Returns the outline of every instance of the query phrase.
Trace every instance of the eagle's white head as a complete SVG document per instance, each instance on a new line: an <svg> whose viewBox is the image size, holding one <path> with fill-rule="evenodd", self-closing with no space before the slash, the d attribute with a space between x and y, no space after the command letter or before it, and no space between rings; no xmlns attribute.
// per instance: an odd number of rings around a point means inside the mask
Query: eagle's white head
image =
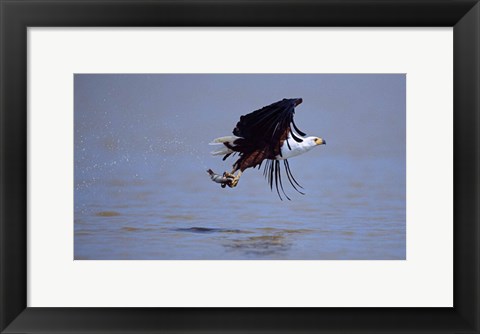
<svg viewBox="0 0 480 334"><path fill-rule="evenodd" d="M284 143L281 149L282 154L276 157L277 160L282 160L290 158L304 153L309 151L317 146L326 144L326 141L322 138L313 136L305 137L301 137L302 141L298 142L289 135L288 143Z"/></svg>
<svg viewBox="0 0 480 334"><path fill-rule="evenodd" d="M300 146L304 149L308 151L317 146L326 144L326 141L322 138L321 137L309 136L310 137L305 137L303 138L303 142L300 143Z"/></svg>

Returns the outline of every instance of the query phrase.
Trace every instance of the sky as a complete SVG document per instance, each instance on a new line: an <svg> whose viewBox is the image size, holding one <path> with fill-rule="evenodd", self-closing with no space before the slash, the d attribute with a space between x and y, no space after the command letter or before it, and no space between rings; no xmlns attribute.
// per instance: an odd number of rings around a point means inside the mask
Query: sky
<svg viewBox="0 0 480 334"><path fill-rule="evenodd" d="M91 148L96 145L118 145L128 151L134 147L136 151L161 150L174 148L157 143L159 134L178 140L186 141L201 152L209 152L208 142L217 137L230 134L240 116L284 98L302 97L304 102L296 108L295 120L300 129L308 134L325 138L329 146L329 154L347 154L363 156L388 155L405 155L405 95L406 83L404 74L364 75L355 74L289 75L238 74L234 75L75 75L75 127L77 148L87 144ZM76 159L83 157L80 151L76 151Z"/></svg>

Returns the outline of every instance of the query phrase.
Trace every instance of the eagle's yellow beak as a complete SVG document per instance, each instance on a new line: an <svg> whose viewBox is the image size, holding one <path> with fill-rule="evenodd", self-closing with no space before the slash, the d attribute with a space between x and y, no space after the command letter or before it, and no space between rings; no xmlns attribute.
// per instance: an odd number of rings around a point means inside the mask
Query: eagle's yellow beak
<svg viewBox="0 0 480 334"><path fill-rule="evenodd" d="M326 141L324 139L320 138L316 138L315 141L316 144L319 145L326 144Z"/></svg>

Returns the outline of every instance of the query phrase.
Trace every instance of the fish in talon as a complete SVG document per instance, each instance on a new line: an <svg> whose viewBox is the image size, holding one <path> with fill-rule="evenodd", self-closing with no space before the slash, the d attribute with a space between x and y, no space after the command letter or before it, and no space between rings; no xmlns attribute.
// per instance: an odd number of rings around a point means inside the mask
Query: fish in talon
<svg viewBox="0 0 480 334"><path fill-rule="evenodd" d="M222 175L217 174L210 169L208 169L207 172L209 174L212 181L217 183L221 184L222 188L225 188L226 184L230 186L233 180L233 178L226 176L227 174L226 172Z"/></svg>

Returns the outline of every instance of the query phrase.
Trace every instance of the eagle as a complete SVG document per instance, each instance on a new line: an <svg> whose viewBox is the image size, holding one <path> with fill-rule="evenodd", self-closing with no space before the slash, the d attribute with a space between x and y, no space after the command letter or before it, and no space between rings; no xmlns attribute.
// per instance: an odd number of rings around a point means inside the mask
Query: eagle
<svg viewBox="0 0 480 334"><path fill-rule="evenodd" d="M261 167L265 161L264 172L272 191L274 183L279 197L282 198L279 187L286 198L290 200L284 190L281 176L280 161L283 161L288 181L297 192L305 194L297 188L304 189L293 176L289 164L288 159L310 151L314 147L326 144L325 140L320 137L308 136L297 127L294 121L295 108L303 102L303 98L284 99L242 116L233 130L233 136L226 136L214 139L210 144L223 146L210 154L217 156L223 154L223 160L238 154L238 158L233 165L233 169L230 173L226 172L219 179L223 180L222 186L236 187L243 172L249 168Z"/></svg>

